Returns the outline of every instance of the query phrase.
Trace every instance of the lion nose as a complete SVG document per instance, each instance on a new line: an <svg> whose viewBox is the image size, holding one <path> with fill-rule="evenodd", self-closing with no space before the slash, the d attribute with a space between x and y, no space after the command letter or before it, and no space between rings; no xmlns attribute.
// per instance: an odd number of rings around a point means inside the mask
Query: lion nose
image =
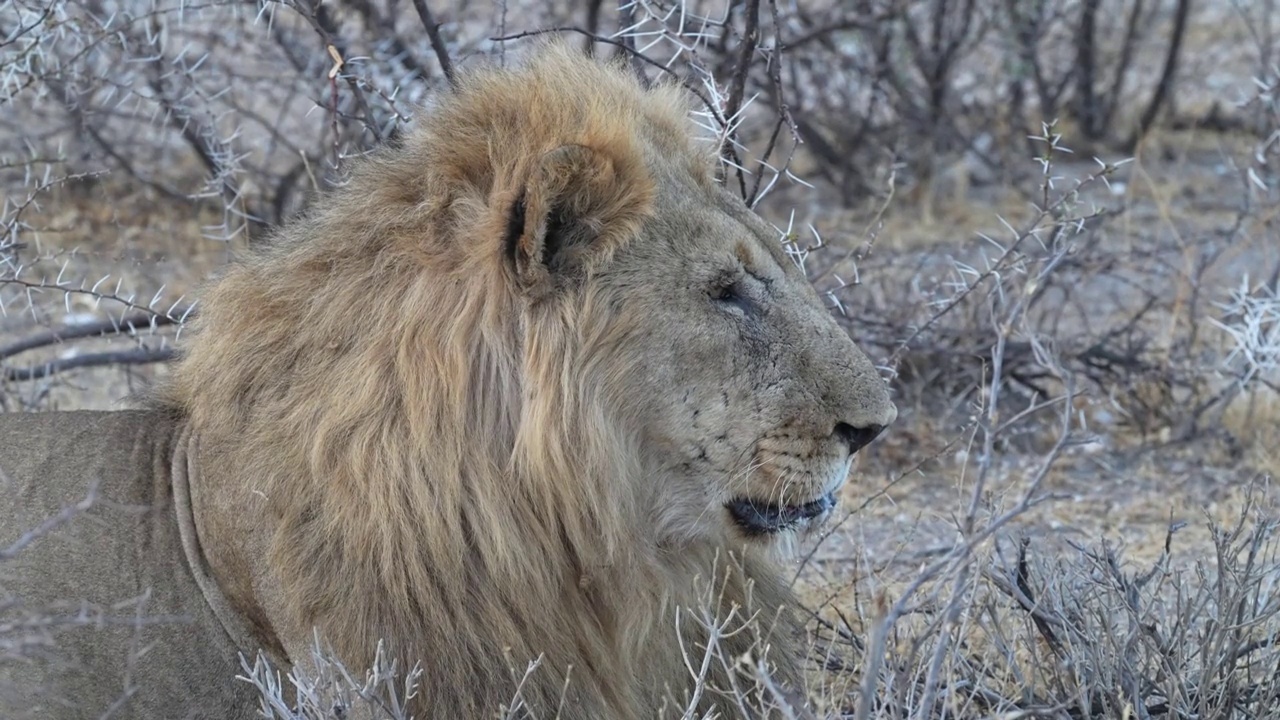
<svg viewBox="0 0 1280 720"><path fill-rule="evenodd" d="M861 427L856 427L848 423L840 422L835 425L834 435L848 445L850 454L855 453L878 437L885 430L885 425L872 424Z"/></svg>

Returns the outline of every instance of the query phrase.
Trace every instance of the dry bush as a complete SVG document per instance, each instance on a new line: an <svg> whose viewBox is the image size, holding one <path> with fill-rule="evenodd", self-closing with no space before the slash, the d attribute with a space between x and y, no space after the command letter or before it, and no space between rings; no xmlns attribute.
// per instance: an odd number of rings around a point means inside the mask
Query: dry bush
<svg viewBox="0 0 1280 720"><path fill-rule="evenodd" d="M58 237L73 232L47 209L142 196L138 218L115 215L102 232L127 236L150 225L149 209L176 206L200 223L200 234L233 243L250 242L344 177L345 159L396 138L416 106L447 85L452 66L484 55L501 62L521 38L553 32L576 37L598 54L624 54L646 79L674 78L703 100L702 124L723 141L727 183L780 224L799 213L788 234L840 207L886 198L930 215L939 182L963 188L1003 180L1025 206L1045 207L1029 157L1045 149L1034 137L1062 134L1071 148L1132 150L1174 98L1189 4L1180 0L1110 0L985 3L898 0L849 3L704 0L560 3L525 6L468 2L446 8L397 0L267 1L13 0L0 9L0 180L7 188L0 219L0 305L15 319L0 325L0 366L11 406L39 406L49 394L13 382L44 378L57 371L169 360L171 333L190 308L187 292L207 269L180 283L132 272L102 275L90 260L66 251ZM1105 383L1140 405L1162 405L1167 385L1197 385L1201 364L1187 361L1170 383L1147 383L1150 315L1168 301L1138 287L1137 294L1112 293L1129 314L1060 342ZM1212 11L1243 16L1251 31L1252 96L1206 118L1178 116L1171 121L1249 127L1259 138L1255 162L1241 168L1242 219L1276 196L1275 2ZM828 292L879 327L873 340L895 355L902 329L926 322L928 307L987 258L966 250L943 267L908 255L885 256L871 269L884 285L909 283L927 273L959 273L910 294L889 288L869 301ZM1089 306L1100 274L1134 286L1135 259L1150 266L1189 249L1158 242L1121 253L1096 231L1082 238L1059 287L1041 289L1045 304ZM969 339L981 333L952 318L975 317L962 305L908 349L938 370L974 357ZM816 279L854 278L874 243L871 235L845 259L816 260ZM1222 299L1192 286L1187 320L1199 323L1204 303ZM1177 424L1179 437L1193 433L1203 412L1156 420L1155 425ZM165 248L176 258L195 251L194 227ZM1201 275L1233 238L1223 238L1191 275ZM1018 371L1018 382L1038 388L1039 370ZM91 349L49 349L65 339ZM1081 178L1092 171L1083 165L1068 172ZM97 340L124 332L123 343Z"/></svg>
<svg viewBox="0 0 1280 720"><path fill-rule="evenodd" d="M1252 467L1275 471L1280 410L1280 219L1280 7L1272 0L1193 8L1189 0L1069 0L635 1L533 4L381 0L265 1L12 0L0 8L0 182L0 406L8 410L47 408L103 378L100 368L168 360L175 337L198 304L146 273L104 273L58 241L72 231L52 208L127 198L154 211L175 207L200 222L168 247L181 263L202 233L234 247L254 240L342 179L348 159L395 139L420 104L448 85L452 68L484 56L498 62L533 34L571 34L596 54L621 54L647 81L671 77L701 98L700 122L722 143L725 181L776 223L793 256L893 380L907 433L938 437L901 463L875 445L866 453L887 469L885 486L804 546L796 573L810 615L811 707L819 717L1278 718L1275 522L1265 481L1226 525L1213 524L1210 556L1185 547L1171 526L1159 560L1138 567L1107 542L1069 545L1025 537L1023 519L1060 498L1052 482L1062 466L1101 439L1155 454L1165 444L1221 439ZM815 553L859 522L868 502L960 447L959 465L929 472L964 492L942 545L900 547L911 572L885 558L862 558L834 582L810 572ZM245 679L261 690L265 718L334 718L357 706L394 719L415 685L403 668L346 669L316 643L318 677L280 676L264 663L245 663ZM1167 150L1161 133L1196 128L1248 149L1215 155L1218 215L1194 224L1179 207L1189 196L1152 178ZM957 238L946 220L926 227L949 240L914 249L887 236L903 216L932 216L941 185L954 185L966 206L997 186L1017 201L974 208L984 232ZM1222 48L1195 46L1204 27L1242 17L1250 38L1237 49L1247 64L1220 97L1183 78L1182 68ZM803 703L775 692L763 660L722 657L714 643L690 643L687 660L693 678L707 662L740 665L744 687L699 689L764 697L780 717L807 717ZM0 646L16 654L32 651L31 616L0 620ZM709 602L680 616L710 632L731 619ZM132 230L156 215L115 215L105 231ZM517 695L503 712L528 717Z"/></svg>
<svg viewBox="0 0 1280 720"><path fill-rule="evenodd" d="M409 720L405 704L417 693L420 670L416 667L403 670L387 659L380 642L373 664L363 676L358 676L333 657L317 637L312 646L311 659L314 669L310 674L295 668L284 676L260 655L251 663L242 656L241 663L245 674L239 678L254 685L260 696L259 714L268 720L321 720L346 717L350 714L375 720Z"/></svg>
<svg viewBox="0 0 1280 720"><path fill-rule="evenodd" d="M1179 557L1174 529L1170 530L1165 554L1151 566L1134 567L1104 542L1045 557L1032 552L1029 541L1011 538L954 565L894 601L891 588L882 588L860 602L858 615L828 613L821 620L815 650L828 669L822 681L831 689L858 687L854 701L838 694L826 717L953 717L1150 718L1154 717L1269 718L1280 716L1280 686L1275 671L1280 659L1280 599L1274 594L1279 570L1275 519L1249 504L1232 527L1214 526L1214 555L1190 563ZM893 621L889 641L870 650L863 638ZM859 676L868 667L876 674Z"/></svg>
<svg viewBox="0 0 1280 720"><path fill-rule="evenodd" d="M775 682L769 657L776 618L752 607L726 603L725 591L732 573L719 574L713 567L712 576L701 582L696 605L674 609L674 629L682 640L683 661L691 680L691 691L679 697L669 697L659 717L676 718L699 718L698 704L712 694L729 698L737 707L741 717L803 718L806 699ZM380 641L373 666L361 674L355 673L335 657L318 636L311 647L312 671L295 667L284 676L260 655L251 663L242 657L243 681L253 684L261 697L260 715L271 720L336 720L350 716L395 720L408 720L407 701L420 691L418 666L404 671L386 658ZM530 678L541 672L541 656L520 667L507 658L515 693L494 714L504 720L551 720L559 715L559 710L529 706L521 693ZM724 640L745 635L753 637L746 654L728 654ZM715 668L721 668L731 684L722 687L713 680Z"/></svg>

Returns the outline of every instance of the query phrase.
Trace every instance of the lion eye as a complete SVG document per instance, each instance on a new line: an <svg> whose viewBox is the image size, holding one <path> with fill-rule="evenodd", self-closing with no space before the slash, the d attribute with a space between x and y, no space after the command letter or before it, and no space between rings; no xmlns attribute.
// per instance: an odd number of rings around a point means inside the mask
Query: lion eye
<svg viewBox="0 0 1280 720"><path fill-rule="evenodd" d="M710 291L710 296L713 301L719 304L723 304L733 306L745 310L749 301L743 288L740 281L733 281L717 285Z"/></svg>
<svg viewBox="0 0 1280 720"><path fill-rule="evenodd" d="M712 299L722 302L735 302L741 299L737 289L736 283L729 283L718 287L712 291L711 295Z"/></svg>

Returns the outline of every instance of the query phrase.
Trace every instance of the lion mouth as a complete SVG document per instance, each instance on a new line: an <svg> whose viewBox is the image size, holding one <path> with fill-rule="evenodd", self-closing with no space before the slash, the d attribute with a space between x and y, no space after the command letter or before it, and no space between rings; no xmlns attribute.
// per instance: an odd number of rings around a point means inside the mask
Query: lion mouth
<svg viewBox="0 0 1280 720"><path fill-rule="evenodd" d="M780 505L774 503L744 498L736 499L724 505L744 534L755 536L772 534L791 529L800 523L820 516L830 511L836 504L834 492L830 492L812 501L796 505Z"/></svg>

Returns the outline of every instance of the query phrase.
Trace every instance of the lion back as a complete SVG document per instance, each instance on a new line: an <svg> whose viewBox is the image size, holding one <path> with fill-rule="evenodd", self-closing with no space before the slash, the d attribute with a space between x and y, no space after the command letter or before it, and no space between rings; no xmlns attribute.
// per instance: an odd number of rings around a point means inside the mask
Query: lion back
<svg viewBox="0 0 1280 720"><path fill-rule="evenodd" d="M15 649L0 655L0 717L13 720L26 717L72 719L101 717L116 702L115 717L248 718L227 707L254 708L250 685L234 680L239 668L236 649L200 594L182 550L170 481L170 461L178 426L169 414L153 411L0 414L0 548L11 550L0 556L0 620L15 636L0 638Z"/></svg>

